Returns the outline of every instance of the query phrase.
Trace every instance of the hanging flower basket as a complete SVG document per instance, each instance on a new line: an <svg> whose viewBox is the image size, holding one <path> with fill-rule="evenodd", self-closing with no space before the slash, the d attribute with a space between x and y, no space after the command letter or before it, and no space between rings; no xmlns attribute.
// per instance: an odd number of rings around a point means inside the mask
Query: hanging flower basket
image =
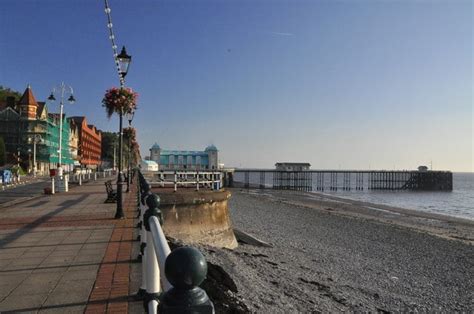
<svg viewBox="0 0 474 314"><path fill-rule="evenodd" d="M118 88L114 87L106 91L105 95L102 101L103 105L106 109L107 115L110 118L114 113L121 114L119 113L125 114L135 110L137 106L138 93L134 92L131 88Z"/></svg>

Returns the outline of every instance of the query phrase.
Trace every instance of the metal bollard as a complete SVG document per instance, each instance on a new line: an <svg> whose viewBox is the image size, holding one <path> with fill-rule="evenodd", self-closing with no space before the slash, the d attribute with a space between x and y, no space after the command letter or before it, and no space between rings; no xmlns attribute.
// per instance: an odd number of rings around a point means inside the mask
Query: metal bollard
<svg viewBox="0 0 474 314"><path fill-rule="evenodd" d="M82 174L79 174L79 186L83 185L82 184Z"/></svg>
<svg viewBox="0 0 474 314"><path fill-rule="evenodd" d="M198 286L206 279L207 271L207 263L201 252L195 248L191 247L183 247L173 250L165 261L165 273L166 277L173 287L162 295L158 308L159 313L207 313L211 314L215 313L214 306L205 291Z"/></svg>
<svg viewBox="0 0 474 314"><path fill-rule="evenodd" d="M55 194L55 182L54 177L51 177L52 188L51 189L51 194Z"/></svg>
<svg viewBox="0 0 474 314"><path fill-rule="evenodd" d="M65 175L64 176L64 191L67 192L68 192L68 191L69 175L67 174Z"/></svg>

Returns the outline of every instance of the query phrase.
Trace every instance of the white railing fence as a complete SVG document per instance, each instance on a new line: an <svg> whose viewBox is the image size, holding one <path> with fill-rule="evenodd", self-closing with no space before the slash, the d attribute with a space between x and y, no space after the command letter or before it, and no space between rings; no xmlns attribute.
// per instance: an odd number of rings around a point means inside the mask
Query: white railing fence
<svg viewBox="0 0 474 314"><path fill-rule="evenodd" d="M204 290L198 287L207 276L207 263L204 257L197 249L190 247L182 247L171 251L161 226L163 222L162 214L159 209L160 199L157 195L151 193L150 186L142 174L138 170L137 208L138 206L140 248L141 254L138 259L142 261L142 281L137 296L143 298L145 311L149 313L214 313L214 307Z"/></svg>
<svg viewBox="0 0 474 314"><path fill-rule="evenodd" d="M96 181L99 178L104 178L112 176L116 174L115 170L109 169L107 170L85 173L68 173L63 175L62 177L58 176L54 176L50 177L51 185L51 194L55 194L57 192L68 192L69 188L69 184L73 184L82 185L84 182L88 182L92 180Z"/></svg>
<svg viewBox="0 0 474 314"><path fill-rule="evenodd" d="M144 173L144 176L148 179L147 182L153 187L173 187L176 192L179 187L194 187L197 191L201 188L210 188L213 190L218 190L222 188L223 184L223 173L218 171L163 171L153 172L149 171Z"/></svg>

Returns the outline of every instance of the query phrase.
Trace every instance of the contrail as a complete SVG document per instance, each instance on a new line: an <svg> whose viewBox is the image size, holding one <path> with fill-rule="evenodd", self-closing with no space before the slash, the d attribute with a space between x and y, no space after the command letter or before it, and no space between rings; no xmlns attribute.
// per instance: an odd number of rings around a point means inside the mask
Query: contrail
<svg viewBox="0 0 474 314"><path fill-rule="evenodd" d="M294 34L293 33L285 32L275 32L271 31L273 32L266 32L272 34L272 35L283 36L294 36Z"/></svg>

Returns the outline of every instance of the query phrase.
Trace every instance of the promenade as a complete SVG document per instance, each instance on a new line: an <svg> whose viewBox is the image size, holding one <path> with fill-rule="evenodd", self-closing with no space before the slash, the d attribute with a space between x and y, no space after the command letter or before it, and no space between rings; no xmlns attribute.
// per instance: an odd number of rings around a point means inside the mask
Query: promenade
<svg viewBox="0 0 474 314"><path fill-rule="evenodd" d="M58 193L54 195L45 195L13 205L0 208L0 312L63 313L101 313L105 312L118 313L133 312L129 305L129 301L133 302L131 296L139 288L130 281L132 268L137 268L140 264L132 265L138 250L138 242L132 241L135 237L136 193L133 185L130 193L124 193L124 208L127 219L117 220L113 219L117 204L105 204L106 195L104 181L115 178L108 177L89 182L81 186L72 187L68 193ZM138 302L135 302L135 309L139 310Z"/></svg>

